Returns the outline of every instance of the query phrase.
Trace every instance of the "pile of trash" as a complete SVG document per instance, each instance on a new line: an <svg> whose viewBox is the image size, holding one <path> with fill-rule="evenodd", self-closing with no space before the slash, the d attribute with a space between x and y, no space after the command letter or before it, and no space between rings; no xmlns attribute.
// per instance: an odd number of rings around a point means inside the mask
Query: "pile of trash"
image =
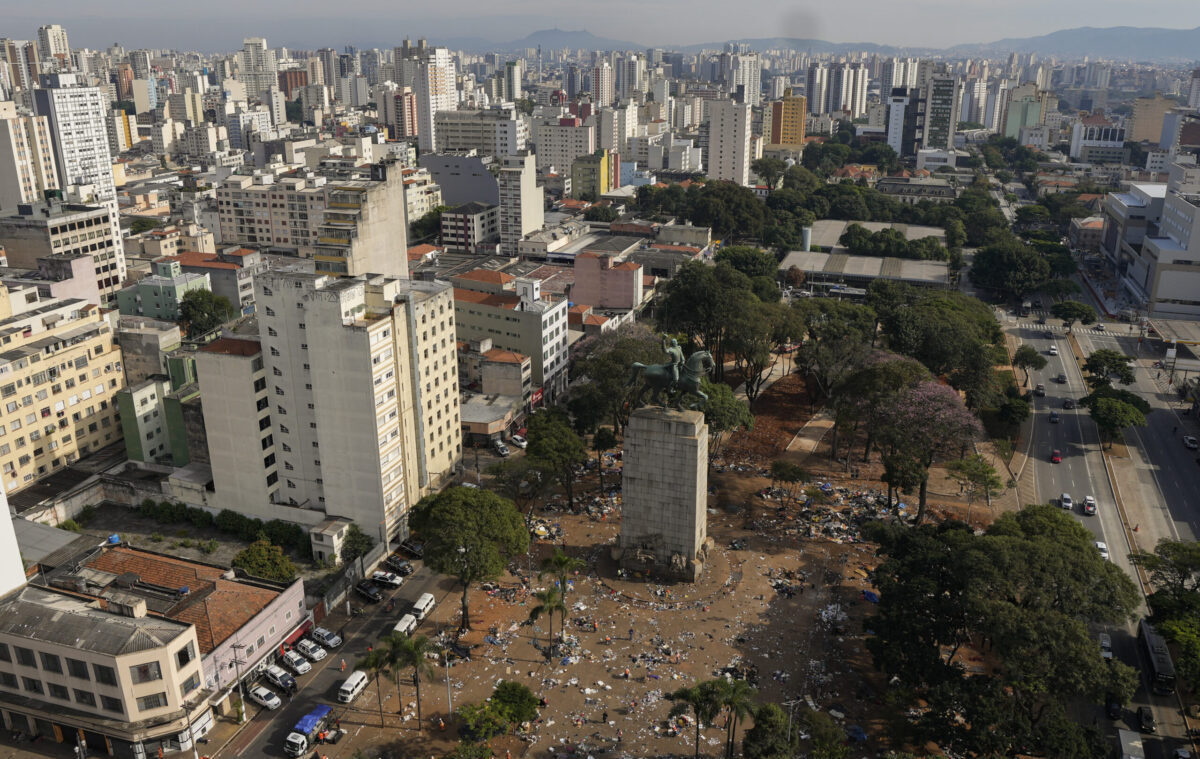
<svg viewBox="0 0 1200 759"><path fill-rule="evenodd" d="M551 522L545 519L534 519L530 524L530 530L531 538L538 540L545 540L556 543L561 542L565 533L560 523Z"/></svg>

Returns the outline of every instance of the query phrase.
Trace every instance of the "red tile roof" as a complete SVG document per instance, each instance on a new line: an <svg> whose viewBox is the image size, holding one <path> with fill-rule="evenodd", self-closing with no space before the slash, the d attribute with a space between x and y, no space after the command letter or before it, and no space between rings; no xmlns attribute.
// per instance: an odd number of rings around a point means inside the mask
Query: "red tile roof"
<svg viewBox="0 0 1200 759"><path fill-rule="evenodd" d="M642 268L641 264L631 261L626 261L611 267L615 270L637 270Z"/></svg>
<svg viewBox="0 0 1200 759"><path fill-rule="evenodd" d="M515 352L494 348L482 354L487 360L500 363L509 363L522 364L529 360L525 355Z"/></svg>
<svg viewBox="0 0 1200 759"><path fill-rule="evenodd" d="M454 287L454 300L501 308L514 309L519 302L519 297L514 295L486 293Z"/></svg>
<svg viewBox="0 0 1200 759"><path fill-rule="evenodd" d="M238 270L243 268L237 264L221 261L213 254L194 252L182 252L177 255L164 257L159 260L175 261L179 262L181 266L203 268L233 270Z"/></svg>

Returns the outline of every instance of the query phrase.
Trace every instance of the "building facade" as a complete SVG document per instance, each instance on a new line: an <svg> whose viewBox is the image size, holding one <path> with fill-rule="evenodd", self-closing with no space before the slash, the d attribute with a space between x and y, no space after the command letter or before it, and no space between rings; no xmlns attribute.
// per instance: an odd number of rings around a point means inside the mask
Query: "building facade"
<svg viewBox="0 0 1200 759"><path fill-rule="evenodd" d="M93 274L100 299L99 305L114 306L123 275L114 256L121 242L113 237L114 226L108 206L52 203L18 205L15 214L0 217L0 245L4 245L9 265L29 269L38 268L40 259L56 255L86 255L91 257L94 269Z"/></svg>

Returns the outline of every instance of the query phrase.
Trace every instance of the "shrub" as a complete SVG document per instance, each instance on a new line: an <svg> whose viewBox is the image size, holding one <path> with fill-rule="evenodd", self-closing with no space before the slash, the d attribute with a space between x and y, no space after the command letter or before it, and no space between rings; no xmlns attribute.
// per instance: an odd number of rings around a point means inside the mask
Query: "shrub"
<svg viewBox="0 0 1200 759"><path fill-rule="evenodd" d="M58 525L60 529L71 531L76 533L81 532L81 526L75 519L66 519Z"/></svg>
<svg viewBox="0 0 1200 759"><path fill-rule="evenodd" d="M149 539L154 542L161 542L165 539L161 533L156 532L151 535Z"/></svg>

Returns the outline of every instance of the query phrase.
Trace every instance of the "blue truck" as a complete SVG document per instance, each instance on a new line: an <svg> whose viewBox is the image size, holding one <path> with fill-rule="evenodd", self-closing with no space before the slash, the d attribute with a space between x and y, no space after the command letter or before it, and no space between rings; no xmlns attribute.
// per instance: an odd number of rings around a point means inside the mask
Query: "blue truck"
<svg viewBox="0 0 1200 759"><path fill-rule="evenodd" d="M333 744L340 736L341 730L330 730L332 707L328 705L318 705L295 724L292 732L286 736L284 750L287 755L293 757L299 757L303 755L317 743L316 739L319 733L323 731L336 734L327 740Z"/></svg>

